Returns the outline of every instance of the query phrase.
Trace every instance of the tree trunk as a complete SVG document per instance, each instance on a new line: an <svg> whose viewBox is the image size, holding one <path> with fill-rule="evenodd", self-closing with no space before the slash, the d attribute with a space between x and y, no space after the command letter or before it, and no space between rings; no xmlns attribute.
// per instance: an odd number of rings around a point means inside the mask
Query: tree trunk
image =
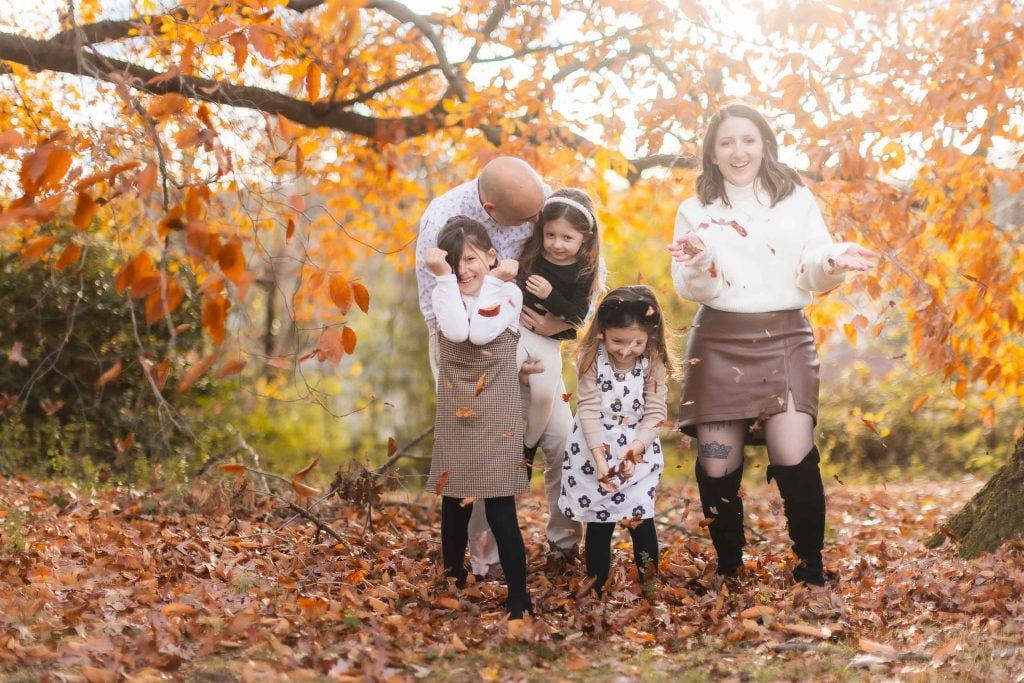
<svg viewBox="0 0 1024 683"><path fill-rule="evenodd" d="M1024 462L1024 435L1017 442L1011 458L940 531L929 538L925 544L930 548L938 547L948 538L954 539L958 544L957 554L964 558L972 558L984 552L993 551L1009 538L1024 537Z"/></svg>

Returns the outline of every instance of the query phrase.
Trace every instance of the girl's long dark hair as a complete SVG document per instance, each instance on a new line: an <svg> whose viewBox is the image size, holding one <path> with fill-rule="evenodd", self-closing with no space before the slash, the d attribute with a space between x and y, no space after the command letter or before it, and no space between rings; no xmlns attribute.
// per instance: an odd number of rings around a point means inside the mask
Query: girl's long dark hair
<svg viewBox="0 0 1024 683"><path fill-rule="evenodd" d="M778 160L778 142L774 132L765 118L757 110L742 104L731 104L722 108L712 118L709 124L702 143L702 162L701 171L696 182L697 194L702 204L707 205L720 198L725 205L731 206L727 195L723 176L718 166L713 161L715 146L719 129L723 121L735 117L746 118L755 124L763 140L763 158L755 183L760 188L767 192L771 199L770 206L774 205L791 194L797 186L804 186L803 181L795 170Z"/></svg>
<svg viewBox="0 0 1024 683"><path fill-rule="evenodd" d="M573 188L566 188L554 192L549 198L562 197L575 201L587 208L594 221L592 228L589 218L575 207L556 201L546 201L533 232L524 246L519 262L518 281L525 292L525 281L533 272L535 264L543 252L543 237L545 224L556 219L563 218L576 230L582 234L583 238L576 262L581 266L580 278L591 277L591 285L589 294L593 295L601 286L596 275L600 254L599 233L594 203L584 190Z"/></svg>
<svg viewBox="0 0 1024 683"><path fill-rule="evenodd" d="M595 361L603 333L608 329L638 326L648 333L647 355L655 362L661 362L665 367L667 377L674 374L674 363L668 349L668 334L661 308L653 291L645 285L631 285L617 288L609 292L602 300L594 317L580 340L576 353L577 372L581 375L589 370Z"/></svg>
<svg viewBox="0 0 1024 683"><path fill-rule="evenodd" d="M465 216L457 216L448 220L437 236L437 248L444 250L447 254L445 259L452 269L453 273L458 273L458 267L467 244L486 253L494 247L489 235L483 225L477 221Z"/></svg>

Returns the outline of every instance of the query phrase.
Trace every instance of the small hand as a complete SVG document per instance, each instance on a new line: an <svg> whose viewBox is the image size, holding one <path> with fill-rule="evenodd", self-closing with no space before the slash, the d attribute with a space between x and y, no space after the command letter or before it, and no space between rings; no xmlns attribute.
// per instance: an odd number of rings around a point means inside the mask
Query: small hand
<svg viewBox="0 0 1024 683"><path fill-rule="evenodd" d="M446 260L447 252L432 246L426 250L424 254L423 260L430 272L437 276L443 276L451 274L453 272Z"/></svg>
<svg viewBox="0 0 1024 683"><path fill-rule="evenodd" d="M544 372L544 367L542 361L536 358L529 358L521 365L519 372L519 381L524 386L529 384L529 375Z"/></svg>
<svg viewBox="0 0 1024 683"><path fill-rule="evenodd" d="M841 267L851 271L865 271L870 270L876 267L878 262L878 257L876 253L866 248L859 245L855 245L848 248L836 258L836 264Z"/></svg>
<svg viewBox="0 0 1024 683"><path fill-rule="evenodd" d="M692 265L700 259L704 254L706 247L701 238L694 233L690 232L684 234L668 245L668 249L674 261L686 266Z"/></svg>
<svg viewBox="0 0 1024 683"><path fill-rule="evenodd" d="M522 326L542 336L550 336L568 329L572 326L559 318L547 312L541 313L529 307L523 307L520 321Z"/></svg>
<svg viewBox="0 0 1024 683"><path fill-rule="evenodd" d="M501 259L495 267L491 269L490 274L495 277L506 282L514 280L518 272L519 265L517 260L511 259Z"/></svg>
<svg viewBox="0 0 1024 683"><path fill-rule="evenodd" d="M533 294L540 300L545 300L550 294L553 288L549 281L542 276L534 274L528 277L525 283L527 291Z"/></svg>

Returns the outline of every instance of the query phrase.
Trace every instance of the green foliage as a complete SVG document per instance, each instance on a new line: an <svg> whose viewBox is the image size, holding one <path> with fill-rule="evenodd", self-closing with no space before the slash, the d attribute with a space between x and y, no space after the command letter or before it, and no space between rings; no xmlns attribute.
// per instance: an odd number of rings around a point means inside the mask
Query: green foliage
<svg viewBox="0 0 1024 683"><path fill-rule="evenodd" d="M59 271L44 262L25 267L16 255L0 256L0 313L4 320L2 346L8 362L0 363L0 396L8 407L0 416L0 469L44 476L72 477L90 481L147 481L164 465L174 477L189 469L191 460L201 459L202 428L189 434L181 412L211 388L204 380L182 397L174 396L175 377L183 371L187 351L201 345L200 301L188 294L170 323L163 321L147 327L143 301L115 292L113 255L98 246L89 246L81 262ZM159 396L146 376L142 361L158 363L165 358L171 358L170 378ZM116 377L100 378L120 363L121 371ZM68 234L71 229L57 225L55 234Z"/></svg>
<svg viewBox="0 0 1024 683"><path fill-rule="evenodd" d="M949 386L943 384L940 377L917 375L899 364L883 371L863 359L849 365L838 378L823 382L818 431L820 444L829 461L841 467L845 476L898 477L929 475L951 476L964 471L988 476L1005 462L1012 451L1019 419L1009 408L996 412L994 424L987 426L965 416L977 415L981 407L977 398L957 399ZM928 399L914 412L914 404L925 395Z"/></svg>
<svg viewBox="0 0 1024 683"><path fill-rule="evenodd" d="M3 540L1 548L3 553L12 555L22 553L25 549L26 545L23 526L24 513L19 510L7 510L4 518L3 531Z"/></svg>

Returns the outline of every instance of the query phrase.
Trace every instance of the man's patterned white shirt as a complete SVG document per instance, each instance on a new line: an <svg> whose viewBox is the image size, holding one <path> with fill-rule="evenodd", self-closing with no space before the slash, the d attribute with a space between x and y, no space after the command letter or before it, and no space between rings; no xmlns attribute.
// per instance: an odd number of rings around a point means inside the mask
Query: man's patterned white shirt
<svg viewBox="0 0 1024 683"><path fill-rule="evenodd" d="M500 259L518 259L525 243L533 231L534 224L528 221L512 227L502 226L495 222L485 210L480 201L478 189L478 179L473 179L454 188L430 202L421 219L416 246L416 270L420 309L431 332L437 331L432 306L432 293L436 278L425 265L424 254L427 249L436 246L437 236L448 220L456 216L462 215L480 222L488 232ZM545 185L545 197L552 191Z"/></svg>

